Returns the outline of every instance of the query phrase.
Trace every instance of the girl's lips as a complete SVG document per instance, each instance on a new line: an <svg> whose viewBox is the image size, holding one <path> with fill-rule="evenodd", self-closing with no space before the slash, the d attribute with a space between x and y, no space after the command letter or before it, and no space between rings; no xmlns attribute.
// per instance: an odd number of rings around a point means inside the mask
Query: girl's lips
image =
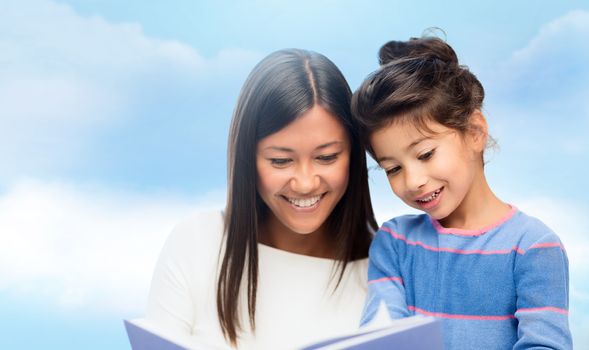
<svg viewBox="0 0 589 350"><path fill-rule="evenodd" d="M437 190L432 192L429 194L425 196L421 196L420 199L416 199L415 202L422 210L429 210L435 207L439 204L441 197L442 196L444 187L442 187Z"/></svg>
<svg viewBox="0 0 589 350"><path fill-rule="evenodd" d="M444 188L442 187L439 188L426 194L416 197L415 201L420 202L428 202L436 198L442 190Z"/></svg>

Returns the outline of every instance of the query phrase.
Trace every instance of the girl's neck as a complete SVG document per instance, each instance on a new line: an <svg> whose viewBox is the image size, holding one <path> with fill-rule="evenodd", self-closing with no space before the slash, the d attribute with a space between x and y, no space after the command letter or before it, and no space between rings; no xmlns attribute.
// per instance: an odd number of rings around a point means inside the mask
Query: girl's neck
<svg viewBox="0 0 589 350"><path fill-rule="evenodd" d="M482 171L475 178L469 191L461 203L450 215L443 219L439 220L440 224L446 228L453 228L467 230L477 230L491 225L497 222L506 216L512 207L500 200L491 190Z"/></svg>
<svg viewBox="0 0 589 350"><path fill-rule="evenodd" d="M262 225L258 239L260 243L278 249L302 255L324 258L335 258L334 246L334 242L330 242L327 238L325 227L324 225L314 232L305 234L294 232L280 222L274 215L270 214Z"/></svg>

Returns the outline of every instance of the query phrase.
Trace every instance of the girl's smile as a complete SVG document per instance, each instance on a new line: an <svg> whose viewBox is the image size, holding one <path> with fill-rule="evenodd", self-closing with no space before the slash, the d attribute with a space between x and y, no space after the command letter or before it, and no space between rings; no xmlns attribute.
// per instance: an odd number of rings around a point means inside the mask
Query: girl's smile
<svg viewBox="0 0 589 350"><path fill-rule="evenodd" d="M432 209L434 207L440 202L440 197L444 188L445 187L442 187L428 194L423 196L419 196L415 201L423 208L422 210Z"/></svg>
<svg viewBox="0 0 589 350"><path fill-rule="evenodd" d="M395 194L407 204L412 207L426 212L435 219L452 224L453 218L479 199L475 194L484 176L480 159L481 143L468 134L464 135L433 121L428 121L426 127L430 131L426 132L407 122L397 121L373 133L370 139L376 158L380 166L386 171L389 182Z"/></svg>

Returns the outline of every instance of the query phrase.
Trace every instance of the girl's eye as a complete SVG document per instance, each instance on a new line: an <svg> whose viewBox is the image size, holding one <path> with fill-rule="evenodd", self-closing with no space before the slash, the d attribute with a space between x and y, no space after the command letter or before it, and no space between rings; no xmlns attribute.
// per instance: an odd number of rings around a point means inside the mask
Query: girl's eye
<svg viewBox="0 0 589 350"><path fill-rule="evenodd" d="M292 163L292 159L286 158L273 158L269 159L272 165L278 167L283 167L287 166L291 161Z"/></svg>
<svg viewBox="0 0 589 350"><path fill-rule="evenodd" d="M418 159L422 161L426 161L430 159L431 159L435 152L435 149L430 150L418 156Z"/></svg>
<svg viewBox="0 0 589 350"><path fill-rule="evenodd" d="M395 175L401 170L401 168L400 166L396 166L388 169L385 169L385 172L388 177Z"/></svg>
<svg viewBox="0 0 589 350"><path fill-rule="evenodd" d="M338 156L337 152L333 154L325 155L321 155L316 158L316 159L322 163L327 164L333 163L336 160Z"/></svg>

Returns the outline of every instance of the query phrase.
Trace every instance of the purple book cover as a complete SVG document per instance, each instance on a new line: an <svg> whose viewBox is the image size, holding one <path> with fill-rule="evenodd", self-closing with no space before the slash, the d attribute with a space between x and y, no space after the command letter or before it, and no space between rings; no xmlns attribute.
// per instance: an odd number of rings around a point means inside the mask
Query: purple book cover
<svg viewBox="0 0 589 350"><path fill-rule="evenodd" d="M124 323L131 345L132 350L186 350L187 348L180 346L141 327L125 319Z"/></svg>
<svg viewBox="0 0 589 350"><path fill-rule="evenodd" d="M443 350L443 340L440 321L433 318L427 318L418 316L400 320L388 327L378 329L366 330L360 330L353 334L345 335L316 343L306 347L300 350L334 350L338 349L359 350L375 350L379 349L396 350Z"/></svg>

